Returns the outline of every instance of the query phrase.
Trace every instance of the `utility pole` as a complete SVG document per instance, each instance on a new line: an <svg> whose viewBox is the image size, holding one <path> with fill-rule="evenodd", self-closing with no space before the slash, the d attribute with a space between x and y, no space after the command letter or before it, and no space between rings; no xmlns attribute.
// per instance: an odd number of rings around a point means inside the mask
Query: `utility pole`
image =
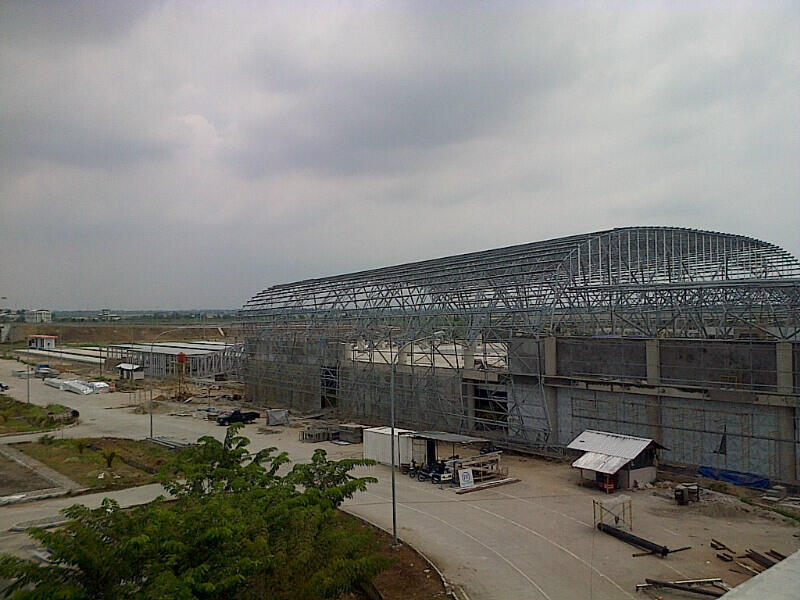
<svg viewBox="0 0 800 600"><path fill-rule="evenodd" d="M30 404L30 365L26 363L26 372L27 378L26 376L27 386L27 404Z"/></svg>

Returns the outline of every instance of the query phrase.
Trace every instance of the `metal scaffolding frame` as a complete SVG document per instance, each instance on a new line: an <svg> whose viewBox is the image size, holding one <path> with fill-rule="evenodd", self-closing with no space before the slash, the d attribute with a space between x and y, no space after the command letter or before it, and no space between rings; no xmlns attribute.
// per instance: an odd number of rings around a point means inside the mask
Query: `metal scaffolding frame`
<svg viewBox="0 0 800 600"><path fill-rule="evenodd" d="M252 400L278 401L290 405L322 395L332 405L345 398L349 410L364 419L382 420L388 405L389 365L397 354L397 420L406 425L463 432L500 430L529 444L544 443L553 427L545 415L502 398L501 387L509 397L515 395L513 378L509 377L507 349L517 339L569 336L724 339L752 338L791 341L800 339L800 261L780 247L750 237L690 229L634 226L268 287L248 300L238 315L245 348L243 374ZM518 426L539 419L541 427ZM320 385L320 370L325 370L327 383ZM541 375L541 369L533 368L530 376Z"/></svg>

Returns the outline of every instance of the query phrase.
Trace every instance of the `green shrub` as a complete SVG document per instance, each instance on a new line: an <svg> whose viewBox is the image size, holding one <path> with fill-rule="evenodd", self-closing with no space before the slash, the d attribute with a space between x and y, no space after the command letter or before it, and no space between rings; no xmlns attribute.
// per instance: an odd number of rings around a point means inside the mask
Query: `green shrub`
<svg viewBox="0 0 800 600"><path fill-rule="evenodd" d="M101 454L106 462L106 467L110 470L112 467L112 463L114 459L117 455L115 451L107 449L102 449Z"/></svg>

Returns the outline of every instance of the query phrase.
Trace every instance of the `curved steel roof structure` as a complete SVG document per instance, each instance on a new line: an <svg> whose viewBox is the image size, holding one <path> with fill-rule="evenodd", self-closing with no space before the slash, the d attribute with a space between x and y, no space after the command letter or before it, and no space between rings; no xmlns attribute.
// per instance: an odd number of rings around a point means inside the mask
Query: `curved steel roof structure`
<svg viewBox="0 0 800 600"><path fill-rule="evenodd" d="M396 336L408 339L440 331L452 339L471 341L479 337L488 341L509 339L512 335L538 336L554 334L711 337L722 338L745 334L796 340L800 331L800 261L777 245L744 236L672 227L632 227L621 228L269 287L249 300L239 314L247 329L300 328L334 330L336 339L380 337L380 332L393 330Z"/></svg>

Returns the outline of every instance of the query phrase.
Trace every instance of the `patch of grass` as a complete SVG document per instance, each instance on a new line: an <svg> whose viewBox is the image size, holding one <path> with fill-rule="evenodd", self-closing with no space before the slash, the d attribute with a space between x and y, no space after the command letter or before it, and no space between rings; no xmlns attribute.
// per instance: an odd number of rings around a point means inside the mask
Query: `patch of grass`
<svg viewBox="0 0 800 600"><path fill-rule="evenodd" d="M774 512L784 517L790 521L792 525L800 526L800 515L792 511L784 509L780 507L763 504L755 501L749 497L744 495L738 496L739 500L751 506Z"/></svg>
<svg viewBox="0 0 800 600"><path fill-rule="evenodd" d="M55 421L52 415L58 415L70 411L67 407L56 404L50 404L45 407L24 403L5 395L0 395L0 434L11 433L24 433L33 431L55 429L71 422L71 420L63 421Z"/></svg>
<svg viewBox="0 0 800 600"><path fill-rule="evenodd" d="M134 440L111 438L83 439L77 440L57 440L44 444L38 442L16 444L15 448L36 459L84 486L94 489L117 489L148 484L156 481L156 473L159 467L172 457L172 453L166 448L141 440Z"/></svg>
<svg viewBox="0 0 800 600"><path fill-rule="evenodd" d="M729 487L727 483L718 481L714 481L709 483L708 487L712 490L721 493L729 493Z"/></svg>

